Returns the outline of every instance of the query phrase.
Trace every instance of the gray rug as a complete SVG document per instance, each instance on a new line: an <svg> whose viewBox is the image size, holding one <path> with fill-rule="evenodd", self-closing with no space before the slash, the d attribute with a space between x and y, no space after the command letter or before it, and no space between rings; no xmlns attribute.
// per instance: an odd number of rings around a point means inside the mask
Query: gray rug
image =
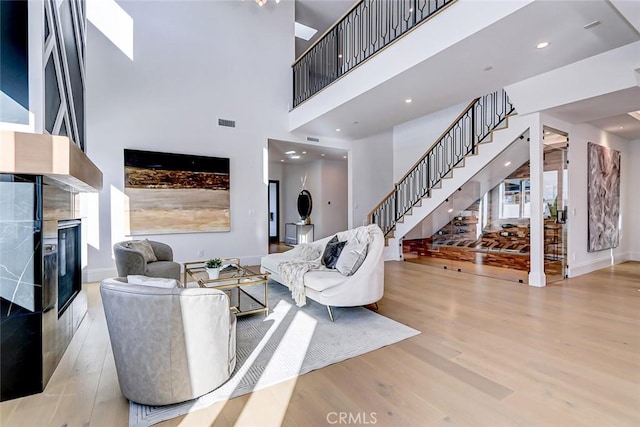
<svg viewBox="0 0 640 427"><path fill-rule="evenodd" d="M195 400L173 405L154 407L130 403L129 426L147 426L192 412L222 401L273 385L306 373L386 346L416 335L420 332L362 307L344 308L333 308L335 323L330 321L326 307L307 299L307 304L301 308L296 307L287 288L275 282L270 282L269 289L270 316L256 315L237 318L237 365L232 377L219 388Z"/></svg>

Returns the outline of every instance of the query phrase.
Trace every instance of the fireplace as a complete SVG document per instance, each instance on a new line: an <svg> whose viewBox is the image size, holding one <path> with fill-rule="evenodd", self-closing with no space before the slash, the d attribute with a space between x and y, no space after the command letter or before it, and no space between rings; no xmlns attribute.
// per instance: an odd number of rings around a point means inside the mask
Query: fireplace
<svg viewBox="0 0 640 427"><path fill-rule="evenodd" d="M0 130L0 143L3 159L0 171L0 286L0 402L43 391L87 312L87 296L81 284L81 220L80 193L101 191L102 187L102 173L72 140L64 136L28 133Z"/></svg>
<svg viewBox="0 0 640 427"><path fill-rule="evenodd" d="M58 220L58 316L60 317L69 306L81 289L81 251L80 240L81 232L80 227L81 221L78 219Z"/></svg>

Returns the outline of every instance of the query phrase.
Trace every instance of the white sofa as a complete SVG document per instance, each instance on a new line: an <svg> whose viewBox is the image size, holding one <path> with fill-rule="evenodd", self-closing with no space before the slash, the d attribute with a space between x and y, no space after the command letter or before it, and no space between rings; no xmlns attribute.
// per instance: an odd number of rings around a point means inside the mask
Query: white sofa
<svg viewBox="0 0 640 427"><path fill-rule="evenodd" d="M375 303L382 298L384 291L384 261L383 257L384 237L380 228L374 225L366 228L370 236L366 258L357 271L352 276L346 276L335 270L312 270L305 273L303 277L306 297L326 306L332 321L331 306L338 307L348 307L366 305ZM278 267L281 262L295 260L296 251L292 250L282 253L269 254L261 258L261 272L270 272L270 279L286 285L280 274ZM330 236L310 243L319 249L322 254L327 243L333 236ZM353 237L359 229L337 233L339 242L346 240L349 236Z"/></svg>

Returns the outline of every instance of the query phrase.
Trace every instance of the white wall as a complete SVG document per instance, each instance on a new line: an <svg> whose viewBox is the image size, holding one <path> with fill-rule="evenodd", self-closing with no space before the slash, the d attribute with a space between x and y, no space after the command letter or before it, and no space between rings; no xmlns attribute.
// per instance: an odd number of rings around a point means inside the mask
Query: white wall
<svg viewBox="0 0 640 427"><path fill-rule="evenodd" d="M317 240L348 228L347 207L348 190L347 161L320 160L301 164L283 164L283 199L284 206L280 206L284 222L299 222L300 218L297 211L297 197L302 188L301 178L306 177L305 188L311 193L312 203L311 221L314 225L314 238Z"/></svg>
<svg viewBox="0 0 640 427"><path fill-rule="evenodd" d="M640 183L640 167L637 167L640 161L640 139L629 143L631 159L627 164L631 164L630 179L630 184L627 188L627 197L630 202L627 216L631 219L629 229L631 233L630 244L630 259L636 261L640 261L640 200L638 200L638 183Z"/></svg>
<svg viewBox="0 0 640 427"><path fill-rule="evenodd" d="M366 223L368 213L393 189L393 160L394 156L393 145L393 133L391 131L352 142L352 146L349 157L349 178L351 190L349 194L349 221L348 228L355 228Z"/></svg>
<svg viewBox="0 0 640 427"><path fill-rule="evenodd" d="M104 188L99 197L99 238L89 250L88 280L95 280L115 274L111 245L125 238L123 230L123 149L127 148L230 158L231 232L220 233L169 234L143 237L164 241L173 247L175 259L180 262L199 258L238 256L248 263L259 263L259 257L267 252L268 233L267 212L267 184L262 165L269 137L286 135L288 108L291 97L290 65L293 59L293 2L282 2L276 7L257 7L256 2L166 1L119 1L119 5L133 20L133 60L124 54L90 23L88 24L86 101L88 154L104 174ZM236 129L217 126L217 118L236 120Z"/></svg>
<svg viewBox="0 0 640 427"><path fill-rule="evenodd" d="M320 198L314 201L315 209L319 210L322 214L322 221L316 231L316 239L326 237L348 228L348 184L347 161L333 160L331 161L319 161L321 169L321 181L322 185L320 194Z"/></svg>
<svg viewBox="0 0 640 427"><path fill-rule="evenodd" d="M635 182L633 177L639 175L633 170L640 160L640 150L632 150L630 142L587 124L570 125L569 138L570 143L569 152L569 213L568 217L569 235L568 247L569 255L568 263L570 277L584 274L609 265L630 259L632 248L640 238L636 223L638 216L633 216L637 209L637 191L632 191ZM621 174L620 203L621 225L619 246L614 249L595 252L587 252L588 238L588 212L587 145L589 141L621 152Z"/></svg>
<svg viewBox="0 0 640 427"><path fill-rule="evenodd" d="M305 187L311 194L312 200L312 207L311 218L313 223L316 223L318 213L316 210L316 198L318 195L318 186L317 182L320 178L316 170L312 167L312 163L305 163L303 164L283 164L282 173L281 190L283 198L283 204L281 207L281 218L284 223L299 222L300 217L297 211L297 198L302 188L301 178L307 177Z"/></svg>
<svg viewBox="0 0 640 427"><path fill-rule="evenodd" d="M450 107L405 123L394 127L393 132L393 178L394 182L399 181L409 170L425 153L437 140L467 106L468 102Z"/></svg>

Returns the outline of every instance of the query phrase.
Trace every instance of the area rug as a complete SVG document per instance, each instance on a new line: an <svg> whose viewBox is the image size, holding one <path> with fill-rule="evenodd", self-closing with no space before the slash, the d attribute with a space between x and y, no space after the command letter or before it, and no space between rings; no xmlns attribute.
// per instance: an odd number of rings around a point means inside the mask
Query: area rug
<svg viewBox="0 0 640 427"><path fill-rule="evenodd" d="M216 390L195 400L173 405L155 407L130 403L129 426L148 426L204 408L216 403L276 384L309 372L380 348L419 334L416 330L362 307L342 308L332 308L335 322L330 321L326 307L308 299L305 307L296 307L287 288L275 282L269 282L269 302L270 312L268 317L259 314L237 318L237 362L235 370L230 379Z"/></svg>

